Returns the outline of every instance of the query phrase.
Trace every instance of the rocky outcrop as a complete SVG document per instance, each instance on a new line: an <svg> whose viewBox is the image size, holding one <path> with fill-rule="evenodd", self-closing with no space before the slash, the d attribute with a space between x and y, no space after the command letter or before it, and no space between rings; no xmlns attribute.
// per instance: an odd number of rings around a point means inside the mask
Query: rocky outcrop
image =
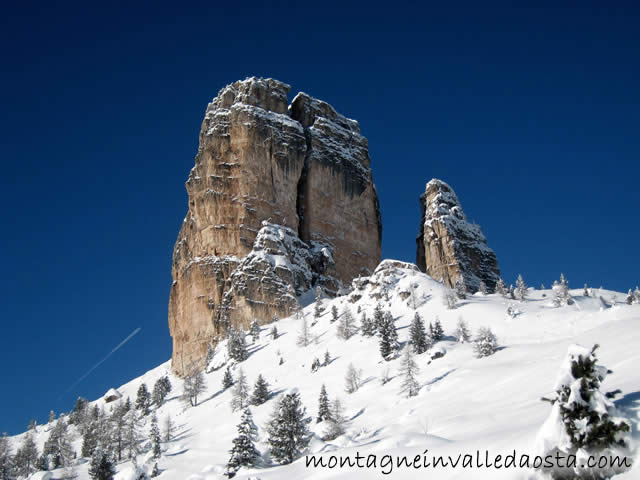
<svg viewBox="0 0 640 480"><path fill-rule="evenodd" d="M200 132L198 153L186 184L189 200L189 208L174 248L172 271L173 280L169 305L169 326L173 341L172 367L178 375L202 367L208 345L222 336L228 326L246 326L254 318L263 323L289 314L296 296L319 282L330 292L359 275L368 275L380 261L381 225L377 196L371 173L367 140L360 133L358 123L339 114L328 104L300 92L288 106L288 85L273 79L250 78L224 87L207 108Z"/></svg>
<svg viewBox="0 0 640 480"><path fill-rule="evenodd" d="M417 240L417 266L436 280L441 281L452 288L460 278L469 292L477 291L482 280L489 290L493 290L500 276L496 255L488 246L485 238L479 226L468 222L456 194L450 186L441 180L434 179L426 184L425 193L421 196L422 214L421 226Z"/></svg>

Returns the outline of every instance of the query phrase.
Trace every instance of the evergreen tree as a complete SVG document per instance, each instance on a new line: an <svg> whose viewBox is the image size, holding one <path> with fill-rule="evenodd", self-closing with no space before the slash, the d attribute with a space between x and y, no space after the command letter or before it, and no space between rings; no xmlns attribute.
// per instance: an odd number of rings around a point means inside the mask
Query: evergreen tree
<svg viewBox="0 0 640 480"><path fill-rule="evenodd" d="M430 332L430 335L434 343L439 341L443 339L444 337L444 331L441 323L438 317L436 315L435 321L433 325L433 327Z"/></svg>
<svg viewBox="0 0 640 480"><path fill-rule="evenodd" d="M525 283L523 279L522 275L519 274L516 281L516 287L515 294L516 298L522 301L526 299L528 292L528 288Z"/></svg>
<svg viewBox="0 0 640 480"><path fill-rule="evenodd" d="M577 455L578 459L593 456L596 461L603 457L619 456L622 460L630 454L628 449L631 438L631 423L626 419L621 417L612 400L620 391L605 393L600 391L601 384L611 371L598 364L596 354L597 344L590 350L582 346L572 344L565 359L555 387L555 393L551 399L542 399L552 403L552 411L542 428L538 437L538 447L543 455L558 454L566 459L567 455ZM624 468L605 467L597 470L582 468L580 460L576 466L548 471L554 479L607 479L615 474L623 472Z"/></svg>
<svg viewBox="0 0 640 480"><path fill-rule="evenodd" d="M32 432L29 431L24 438L21 446L16 453L14 458L14 462L18 476L27 477L36 471L36 466L38 459L38 450L33 437Z"/></svg>
<svg viewBox="0 0 640 480"><path fill-rule="evenodd" d="M507 289L505 284L502 278L499 278L496 284L495 291L495 293L499 294L505 297L507 293Z"/></svg>
<svg viewBox="0 0 640 480"><path fill-rule="evenodd" d="M244 466L253 466L259 458L259 453L254 444L257 437L257 428L254 423L250 410L247 407L243 412L241 420L237 427L237 436L232 440L233 446L230 452L230 458L227 464L226 475L230 478L234 477L239 469Z"/></svg>
<svg viewBox="0 0 640 480"><path fill-rule="evenodd" d="M331 362L331 357L327 349L325 352L323 363L323 366L328 366Z"/></svg>
<svg viewBox="0 0 640 480"><path fill-rule="evenodd" d="M239 368L235 384L232 391L231 407L233 411L242 410L248 406L249 402L249 388L248 383L246 377L242 368Z"/></svg>
<svg viewBox="0 0 640 480"><path fill-rule="evenodd" d="M360 329L363 335L369 337L375 335L376 329L373 321L367 317L366 313L362 312L360 325Z"/></svg>
<svg viewBox="0 0 640 480"><path fill-rule="evenodd" d="M173 433L175 428L172 420L171 419L170 415L165 416L164 427L164 441L167 442L171 441L173 437Z"/></svg>
<svg viewBox="0 0 640 480"><path fill-rule="evenodd" d="M382 358L386 361L388 361L395 357L400 347L399 348L398 336L394 320L390 312L385 312L379 330L380 341L379 345Z"/></svg>
<svg viewBox="0 0 640 480"><path fill-rule="evenodd" d="M43 449L43 454L50 458L50 467L56 469L61 467L66 468L71 466L73 462L75 453L72 446L73 438L64 417L61 417L51 431L49 437L45 443Z"/></svg>
<svg viewBox="0 0 640 480"><path fill-rule="evenodd" d="M347 420L344 415L344 410L341 402L339 398L336 398L331 402L329 415L327 419L328 426L323 436L325 441L330 441L334 440L345 433L345 427Z"/></svg>
<svg viewBox="0 0 640 480"><path fill-rule="evenodd" d="M139 388L137 392L136 404L135 405L136 407L141 413L144 417L150 413L151 399L149 392L145 383L142 383Z"/></svg>
<svg viewBox="0 0 640 480"><path fill-rule="evenodd" d="M55 420L55 413L52 409L49 413L48 418L48 424L52 424Z"/></svg>
<svg viewBox="0 0 640 480"><path fill-rule="evenodd" d="M97 445L98 441L99 425L101 419L91 418L88 422L82 437L81 456L87 458L91 457Z"/></svg>
<svg viewBox="0 0 640 480"><path fill-rule="evenodd" d="M420 387L416 377L419 373L419 368L414 358L412 349L407 346L405 348L405 352L402 359L401 368L400 372L403 378L403 381L401 387L401 392L406 393L407 397L417 396Z"/></svg>
<svg viewBox="0 0 640 480"><path fill-rule="evenodd" d="M332 324L338 320L338 310L336 306L334 304L331 309L331 314L332 316L330 321L331 321Z"/></svg>
<svg viewBox="0 0 640 480"><path fill-rule="evenodd" d="M209 372L210 370L211 364L214 358L216 352L214 343L209 343L207 348L207 352L205 362L205 369L204 367L205 372Z"/></svg>
<svg viewBox="0 0 640 480"><path fill-rule="evenodd" d="M417 354L421 354L427 351L430 346L427 337L424 323L420 316L416 310L414 317L414 319L410 327L409 335L410 341L413 351Z"/></svg>
<svg viewBox="0 0 640 480"><path fill-rule="evenodd" d="M350 394L356 392L360 388L361 384L361 372L358 368L357 370L351 362L347 368L345 379L345 391Z"/></svg>
<svg viewBox="0 0 640 480"><path fill-rule="evenodd" d="M458 342L461 343L468 343L471 339L471 334L469 330L465 321L460 317L457 322L456 331L455 335Z"/></svg>
<svg viewBox="0 0 640 480"><path fill-rule="evenodd" d="M301 321L301 325L297 340L297 345L303 347L308 346L311 340L311 336L306 318L303 317Z"/></svg>
<svg viewBox="0 0 640 480"><path fill-rule="evenodd" d="M131 410L131 401L129 396L127 396L124 406L125 413ZM167 377L167 381L168 383L168 379ZM170 391L170 386L169 389Z"/></svg>
<svg viewBox="0 0 640 480"><path fill-rule="evenodd" d="M354 319L349 308L346 305L343 313L338 323L337 330L337 336L343 340L347 340L354 335L356 330L355 323Z"/></svg>
<svg viewBox="0 0 640 480"><path fill-rule="evenodd" d="M160 475L160 471L157 462L155 462L150 476L153 478L157 477Z"/></svg>
<svg viewBox="0 0 640 480"><path fill-rule="evenodd" d="M110 446L114 453L118 461L122 460L122 456L125 446L126 422L125 415L128 413L125 409L123 404L119 403L113 410L109 418L108 437L110 438L107 440L106 435L101 435L102 444L106 447Z"/></svg>
<svg viewBox="0 0 640 480"><path fill-rule="evenodd" d="M274 326L271 328L270 334L273 340L276 340L278 337L278 331L276 325L272 325Z"/></svg>
<svg viewBox="0 0 640 480"><path fill-rule="evenodd" d="M169 392L167 388L171 389L168 377L164 376L159 379L155 382L151 398L153 403L158 407L159 407L163 404L165 399Z"/></svg>
<svg viewBox="0 0 640 480"><path fill-rule="evenodd" d="M586 283L585 282L583 292L583 296L588 297L590 296L589 293L588 287Z"/></svg>
<svg viewBox="0 0 640 480"><path fill-rule="evenodd" d="M80 426L85 422L88 410L89 403L87 399L82 397L78 397L72 411L69 415L68 422L71 425L75 425Z"/></svg>
<svg viewBox="0 0 640 480"><path fill-rule="evenodd" d="M257 406L262 404L269 400L271 393L269 389L269 385L260 373L254 386L253 392L250 401L251 404Z"/></svg>
<svg viewBox="0 0 640 480"><path fill-rule="evenodd" d="M313 361L311 365L311 369L312 373L315 372L321 367L320 361L316 356Z"/></svg>
<svg viewBox="0 0 640 480"><path fill-rule="evenodd" d="M13 458L11 452L11 446L7 437L7 433L3 433L0 437L0 480L14 480L14 469Z"/></svg>
<svg viewBox="0 0 640 480"><path fill-rule="evenodd" d="M91 479L96 480L113 480L115 473L115 468L114 463L107 452L106 452L99 443L95 449L91 457L88 473Z"/></svg>
<svg viewBox="0 0 640 480"><path fill-rule="evenodd" d="M483 295L487 295L488 291L487 286L483 280L481 280L479 284L479 286L478 291Z"/></svg>
<svg viewBox="0 0 640 480"><path fill-rule="evenodd" d="M495 353L497 349L498 345L496 336L493 333L490 328L486 327L481 327L478 331L478 333L474 342L474 351L477 357L480 358L489 356Z"/></svg>
<svg viewBox="0 0 640 480"><path fill-rule="evenodd" d="M161 448L160 441L161 443L160 434L157 418L154 412L151 421L150 434L150 438L152 446L152 458L155 460L159 459L161 455Z"/></svg>
<svg viewBox="0 0 640 480"><path fill-rule="evenodd" d="M267 425L268 439L268 443L271 448L271 456L277 461L282 464L287 464L293 462L309 444L311 435L308 429L308 424L310 420L306 415L306 411L301 402L299 392L293 392L284 396L277 404L271 419Z"/></svg>
<svg viewBox="0 0 640 480"><path fill-rule="evenodd" d="M183 388L183 401L194 407L198 405L198 397L206 391L206 384L203 373L197 370L196 370L184 379Z"/></svg>
<svg viewBox="0 0 640 480"><path fill-rule="evenodd" d="M374 306L373 320L374 330L379 333L384 319L384 312L380 303L381 302L377 302L375 308Z"/></svg>
<svg viewBox="0 0 640 480"><path fill-rule="evenodd" d="M640 304L640 288L638 288L637 285L634 291L634 303L639 304Z"/></svg>
<svg viewBox="0 0 640 480"><path fill-rule="evenodd" d="M142 436L140 432L140 419L136 410L131 411L126 413L124 417L125 421L125 429L124 444L127 450L127 459L131 460L134 465L137 465L137 457L140 453L139 444L142 439Z"/></svg>
<svg viewBox="0 0 640 480"><path fill-rule="evenodd" d="M257 319L255 319L251 322L250 327L249 334L250 334L254 343L259 339L261 329Z"/></svg>
<svg viewBox="0 0 640 480"><path fill-rule="evenodd" d="M51 468L49 460L49 455L42 453L38 459L36 463L36 469L40 471L47 471Z"/></svg>
<svg viewBox="0 0 640 480"><path fill-rule="evenodd" d="M227 347L228 357L238 362L242 362L248 358L248 353L244 331L231 328L229 332Z"/></svg>
<svg viewBox="0 0 640 480"><path fill-rule="evenodd" d="M318 408L317 423L331 419L330 404L325 385L323 384L321 388L318 403Z"/></svg>
<svg viewBox="0 0 640 480"><path fill-rule="evenodd" d="M632 304L634 300L634 296L632 291L630 288L628 291L627 297L626 295L625 302L629 305L631 305Z"/></svg>
<svg viewBox="0 0 640 480"><path fill-rule="evenodd" d="M466 299L467 294L466 287L462 278L458 278L456 281L455 285L455 289L456 295L459 299Z"/></svg>
<svg viewBox="0 0 640 480"><path fill-rule="evenodd" d="M317 286L316 289L315 293L314 318L317 320L322 314L324 310L323 306L322 297L322 291L321 287Z"/></svg>
<svg viewBox="0 0 640 480"><path fill-rule="evenodd" d="M554 282L553 289L553 302L554 306L558 307L570 304L572 303L571 298L569 293L568 282L561 272L560 281L558 282Z"/></svg>
<svg viewBox="0 0 640 480"><path fill-rule="evenodd" d="M443 303L449 310L456 308L458 300L458 296L455 292L451 290L447 290L444 295L443 298Z"/></svg>

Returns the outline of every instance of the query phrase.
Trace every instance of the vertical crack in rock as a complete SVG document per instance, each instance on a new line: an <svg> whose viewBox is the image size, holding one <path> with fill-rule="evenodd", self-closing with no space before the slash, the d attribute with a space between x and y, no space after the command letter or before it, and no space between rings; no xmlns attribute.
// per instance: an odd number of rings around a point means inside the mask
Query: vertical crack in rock
<svg viewBox="0 0 640 480"><path fill-rule="evenodd" d="M287 98L290 86L277 80L252 77L224 87L207 107L200 133L195 165L186 183L189 208L174 248L172 271L173 280L169 303L169 326L173 341L172 367L177 374L183 375L203 366L208 344L222 339L229 327L246 328L254 318L263 324L289 315L297 297L317 283L334 292L358 275L370 273L380 262L381 226L378 199L371 173L367 139L360 134L358 123L339 114L328 104L300 92L289 105Z"/></svg>
<svg viewBox="0 0 640 480"><path fill-rule="evenodd" d="M467 221L458 198L452 188L442 180L434 179L427 183L425 192L421 197L422 214L420 229L417 239L417 255L416 262L419 268L435 279L443 282L452 288L460 278L470 292L478 291L481 280L491 291L500 277L500 271L495 253L488 246L480 227Z"/></svg>

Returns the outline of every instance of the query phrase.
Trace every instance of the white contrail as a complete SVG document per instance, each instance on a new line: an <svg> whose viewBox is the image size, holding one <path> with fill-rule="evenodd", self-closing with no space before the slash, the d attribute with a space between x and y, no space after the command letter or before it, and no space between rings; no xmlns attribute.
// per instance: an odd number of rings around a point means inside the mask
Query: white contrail
<svg viewBox="0 0 640 480"><path fill-rule="evenodd" d="M68 393L86 378L97 368L115 353L119 349L138 333L142 330L138 327L114 348L101 360L92 367L83 375L66 390L65 393Z"/></svg>

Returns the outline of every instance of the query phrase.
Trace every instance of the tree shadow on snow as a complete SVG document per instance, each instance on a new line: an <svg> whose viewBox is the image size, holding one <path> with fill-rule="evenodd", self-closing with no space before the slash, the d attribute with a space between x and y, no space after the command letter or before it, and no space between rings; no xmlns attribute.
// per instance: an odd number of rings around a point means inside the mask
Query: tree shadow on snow
<svg viewBox="0 0 640 480"><path fill-rule="evenodd" d="M361 408L359 411L350 418L349 419L348 421L351 421L360 416L364 413L366 409L365 408Z"/></svg>
<svg viewBox="0 0 640 480"><path fill-rule="evenodd" d="M640 391L636 391L625 395L614 402L615 406L626 414L631 419L632 429L632 434L633 438L640 438L639 422L640 420Z"/></svg>
<svg viewBox="0 0 640 480"><path fill-rule="evenodd" d="M441 375L434 378L430 381L425 384L425 386L430 386L442 380L448 376L456 370L455 368L448 371Z"/></svg>

